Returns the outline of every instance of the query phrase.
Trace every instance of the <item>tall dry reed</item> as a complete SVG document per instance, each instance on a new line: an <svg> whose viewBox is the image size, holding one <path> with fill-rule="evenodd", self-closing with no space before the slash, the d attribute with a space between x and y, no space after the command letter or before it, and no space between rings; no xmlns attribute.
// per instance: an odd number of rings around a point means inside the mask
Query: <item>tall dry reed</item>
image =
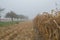
<svg viewBox="0 0 60 40"><path fill-rule="evenodd" d="M60 11L59 11L55 13L58 15L55 15L55 16L46 12L43 12L43 14L39 15L36 16L33 21L34 25L34 27L38 28L36 29L40 31L38 31L39 33L40 38L43 38L39 40L60 40L59 36L60 38L60 31L59 33L60 29L60 25L59 27L60 23L60 14L59 16ZM53 16L54 16L54 17L53 18Z"/></svg>

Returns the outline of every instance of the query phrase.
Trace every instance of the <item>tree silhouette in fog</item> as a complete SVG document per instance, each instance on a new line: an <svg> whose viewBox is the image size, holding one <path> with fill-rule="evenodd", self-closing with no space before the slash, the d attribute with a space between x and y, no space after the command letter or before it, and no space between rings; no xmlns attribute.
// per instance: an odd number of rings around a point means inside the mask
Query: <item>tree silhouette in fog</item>
<svg viewBox="0 0 60 40"><path fill-rule="evenodd" d="M12 12L8 12L5 17L7 18L11 18L12 22L14 20L12 19L17 17L17 16L15 12L11 11Z"/></svg>

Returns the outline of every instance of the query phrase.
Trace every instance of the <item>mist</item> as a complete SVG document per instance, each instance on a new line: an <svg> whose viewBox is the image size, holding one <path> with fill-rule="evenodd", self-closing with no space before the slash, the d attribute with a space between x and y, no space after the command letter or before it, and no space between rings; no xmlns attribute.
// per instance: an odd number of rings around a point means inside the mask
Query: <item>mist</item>
<svg viewBox="0 0 60 40"><path fill-rule="evenodd" d="M7 12L12 11L13 11L17 14L22 14L27 16L31 19L33 19L37 14L45 11L50 12L51 10L56 8L55 2L58 2L58 7L60 7L59 5L60 5L59 1L60 3L60 0L0 0L0 8L5 8L5 10L6 11L2 12L3 17Z"/></svg>

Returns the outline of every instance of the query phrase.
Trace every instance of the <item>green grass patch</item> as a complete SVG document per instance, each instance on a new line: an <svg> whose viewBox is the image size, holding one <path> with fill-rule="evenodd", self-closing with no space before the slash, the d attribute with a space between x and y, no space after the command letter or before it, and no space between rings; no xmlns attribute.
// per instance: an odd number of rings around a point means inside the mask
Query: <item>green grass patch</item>
<svg viewBox="0 0 60 40"><path fill-rule="evenodd" d="M3 27L11 25L18 23L19 22L0 22L0 27Z"/></svg>

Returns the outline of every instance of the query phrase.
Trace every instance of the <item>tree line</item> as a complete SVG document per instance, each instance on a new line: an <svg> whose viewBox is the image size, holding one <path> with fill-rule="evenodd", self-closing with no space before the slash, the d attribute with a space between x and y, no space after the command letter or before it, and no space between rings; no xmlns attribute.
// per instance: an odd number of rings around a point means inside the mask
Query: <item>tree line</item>
<svg viewBox="0 0 60 40"><path fill-rule="evenodd" d="M5 16L5 18L11 18L11 21L13 21L13 19L18 19L16 20L20 19L20 20L24 19L28 19L28 16L25 16L21 14L19 15L12 11L8 12L7 12ZM1 15L2 17L1 12L5 10L0 8L0 21L1 19Z"/></svg>

